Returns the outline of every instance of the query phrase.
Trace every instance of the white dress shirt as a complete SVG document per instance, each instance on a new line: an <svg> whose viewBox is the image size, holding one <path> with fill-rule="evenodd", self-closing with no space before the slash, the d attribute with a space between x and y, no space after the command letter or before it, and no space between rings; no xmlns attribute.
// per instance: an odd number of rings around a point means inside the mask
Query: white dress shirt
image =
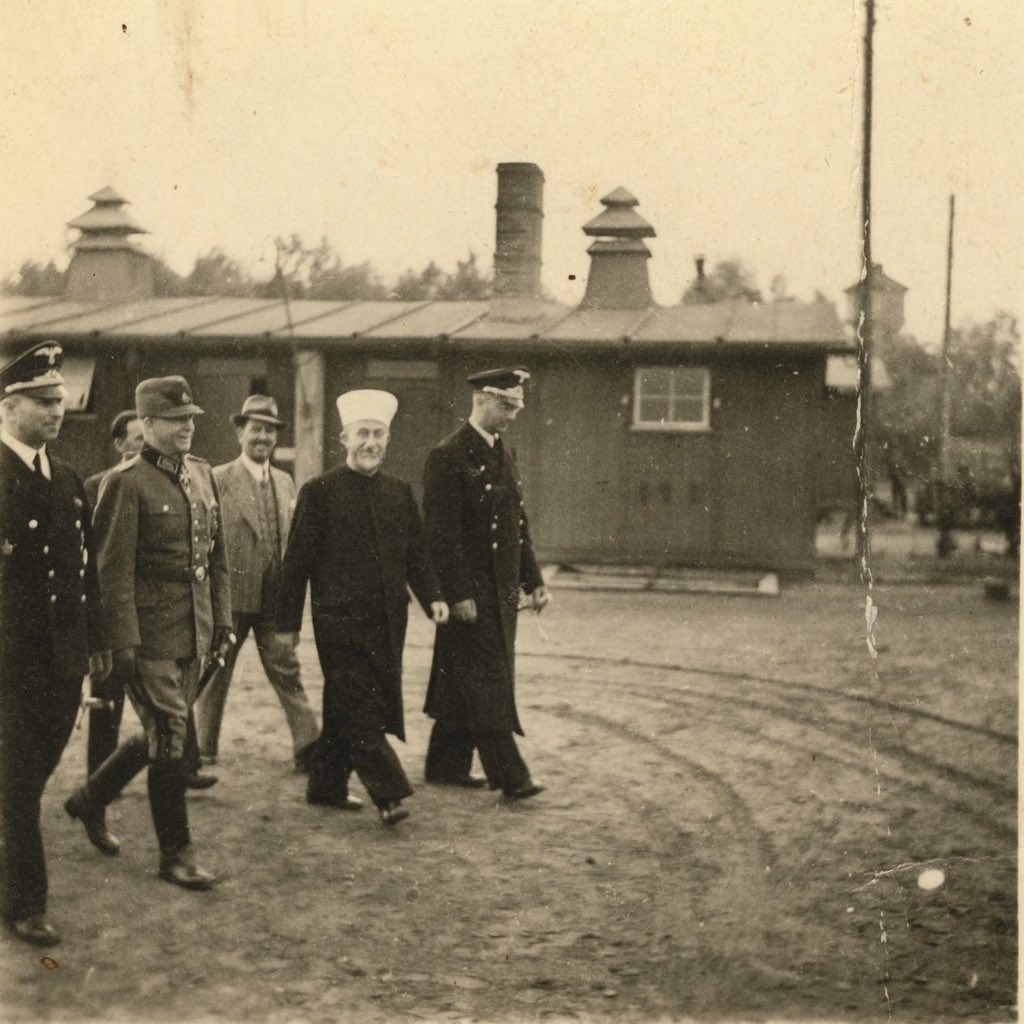
<svg viewBox="0 0 1024 1024"><path fill-rule="evenodd" d="M40 457L40 463L43 476L48 480L52 479L51 469L45 445L38 449L32 447L18 440L5 430L0 430L0 441L6 445L35 473L34 461L37 453Z"/></svg>

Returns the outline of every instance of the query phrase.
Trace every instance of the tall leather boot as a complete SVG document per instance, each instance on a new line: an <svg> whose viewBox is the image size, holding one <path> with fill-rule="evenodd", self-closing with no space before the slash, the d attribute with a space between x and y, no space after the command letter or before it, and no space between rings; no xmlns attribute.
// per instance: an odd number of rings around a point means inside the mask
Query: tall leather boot
<svg viewBox="0 0 1024 1024"><path fill-rule="evenodd" d="M198 865L192 850L186 799L186 768L181 760L154 761L149 767L148 784L151 811L160 849L159 878L189 890L206 890L214 884L215 876Z"/></svg>
<svg viewBox="0 0 1024 1024"><path fill-rule="evenodd" d="M118 838L108 830L105 821L105 808L145 766L149 761L146 737L142 734L138 734L121 744L82 785L78 787L64 803L65 811L73 818L80 820L85 828L88 837L95 847L105 854L112 856L119 852L121 844Z"/></svg>

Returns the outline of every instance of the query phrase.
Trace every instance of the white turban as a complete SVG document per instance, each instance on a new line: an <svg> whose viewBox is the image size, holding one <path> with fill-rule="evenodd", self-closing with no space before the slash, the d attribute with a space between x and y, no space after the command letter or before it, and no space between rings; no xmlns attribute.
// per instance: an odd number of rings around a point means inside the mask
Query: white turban
<svg viewBox="0 0 1024 1024"><path fill-rule="evenodd" d="M398 400L392 393L374 389L358 389L344 393L338 397L336 403L343 430L351 423L363 420L374 420L389 426L397 410Z"/></svg>

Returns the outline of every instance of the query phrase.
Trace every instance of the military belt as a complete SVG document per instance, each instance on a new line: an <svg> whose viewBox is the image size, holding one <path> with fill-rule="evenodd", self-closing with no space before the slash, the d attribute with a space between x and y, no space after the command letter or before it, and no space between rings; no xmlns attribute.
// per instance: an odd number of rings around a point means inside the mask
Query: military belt
<svg viewBox="0 0 1024 1024"><path fill-rule="evenodd" d="M184 583L203 582L207 577L208 571L206 566L145 565L137 567L136 578L152 581L176 583Z"/></svg>

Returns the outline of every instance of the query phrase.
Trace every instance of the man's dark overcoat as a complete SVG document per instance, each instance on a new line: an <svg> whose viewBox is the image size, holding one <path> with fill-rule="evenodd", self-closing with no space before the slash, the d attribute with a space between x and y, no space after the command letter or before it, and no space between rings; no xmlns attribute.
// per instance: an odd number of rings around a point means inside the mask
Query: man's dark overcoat
<svg viewBox="0 0 1024 1024"><path fill-rule="evenodd" d="M343 466L305 483L300 489L288 539L278 598L277 629L288 633L300 630L307 581L310 585L314 633L322 664L337 664L339 648L343 657L369 658L382 688L372 697L378 708L363 707L370 694L340 694L341 701L350 700L352 715L381 713L386 732L405 740L401 679L402 658L408 617L409 587L429 615L430 603L441 600L439 585L429 561L421 517L409 484L382 471L368 477ZM325 650L334 651L325 659Z"/></svg>
<svg viewBox="0 0 1024 1024"><path fill-rule="evenodd" d="M105 648L95 560L84 487L73 469L50 453L51 481L32 470L5 444L0 444L0 915L17 920L46 910L47 879L40 826L40 800L47 780L56 767L73 727L89 655Z"/></svg>
<svg viewBox="0 0 1024 1024"><path fill-rule="evenodd" d="M475 600L478 620L472 625L453 620L438 630L425 710L429 716L451 725L468 727L476 731L513 731L524 734L516 711L514 689L514 649L520 588L529 593L544 583L534 555L517 467L499 440L493 448L468 422L437 445L428 456L424 472L424 514L431 555L445 599L450 606L467 599Z"/></svg>

